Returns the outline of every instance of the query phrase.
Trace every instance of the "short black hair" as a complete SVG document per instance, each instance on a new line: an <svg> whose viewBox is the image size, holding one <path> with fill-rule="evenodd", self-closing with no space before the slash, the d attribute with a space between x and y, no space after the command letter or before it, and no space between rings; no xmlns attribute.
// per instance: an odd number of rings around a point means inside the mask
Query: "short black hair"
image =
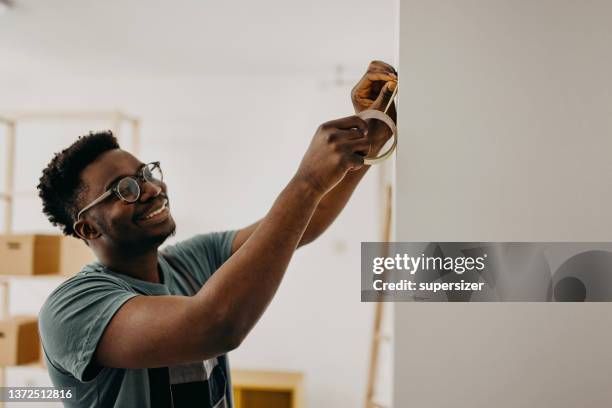
<svg viewBox="0 0 612 408"><path fill-rule="evenodd" d="M44 170L37 186L39 195L42 200L44 213L52 224L61 228L64 234L78 237L73 228L80 205L80 195L87 187L82 185L81 172L91 163L103 153L110 150L120 148L117 140L111 131L100 131L98 132L91 132L87 135L81 136L69 147L56 154Z"/></svg>

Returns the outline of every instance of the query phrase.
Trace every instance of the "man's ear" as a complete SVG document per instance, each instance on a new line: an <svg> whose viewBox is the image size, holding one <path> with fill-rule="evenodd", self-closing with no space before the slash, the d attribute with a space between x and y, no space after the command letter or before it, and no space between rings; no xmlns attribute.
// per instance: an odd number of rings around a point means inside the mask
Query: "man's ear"
<svg viewBox="0 0 612 408"><path fill-rule="evenodd" d="M98 238L101 234L97 228L91 223L87 220L79 220L74 224L73 228L76 234L82 239L87 241L92 240Z"/></svg>

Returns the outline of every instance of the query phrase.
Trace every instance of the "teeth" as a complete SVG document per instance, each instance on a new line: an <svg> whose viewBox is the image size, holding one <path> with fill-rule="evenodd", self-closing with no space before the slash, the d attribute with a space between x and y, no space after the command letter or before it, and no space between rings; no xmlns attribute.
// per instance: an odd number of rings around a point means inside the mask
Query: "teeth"
<svg viewBox="0 0 612 408"><path fill-rule="evenodd" d="M160 213L166 209L167 207L167 200L164 200L161 207L158 209L148 214L143 218L145 219L149 219Z"/></svg>

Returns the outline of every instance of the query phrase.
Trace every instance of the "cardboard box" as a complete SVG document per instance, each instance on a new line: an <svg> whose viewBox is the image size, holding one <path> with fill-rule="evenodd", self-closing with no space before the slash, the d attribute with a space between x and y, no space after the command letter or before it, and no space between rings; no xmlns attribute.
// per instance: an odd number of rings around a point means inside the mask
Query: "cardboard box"
<svg viewBox="0 0 612 408"><path fill-rule="evenodd" d="M60 246L60 256L59 254L60 263L58 272L63 275L71 276L77 273L86 265L97 260L90 248L82 240L74 238L70 236L62 236Z"/></svg>
<svg viewBox="0 0 612 408"><path fill-rule="evenodd" d="M12 366L32 363L38 361L40 354L40 342L38 328L37 317L33 316L15 316L0 320L0 366Z"/></svg>
<svg viewBox="0 0 612 408"><path fill-rule="evenodd" d="M61 236L57 235L0 235L0 274L5 275L35 275L54 274L58 273L59 267L59 249Z"/></svg>

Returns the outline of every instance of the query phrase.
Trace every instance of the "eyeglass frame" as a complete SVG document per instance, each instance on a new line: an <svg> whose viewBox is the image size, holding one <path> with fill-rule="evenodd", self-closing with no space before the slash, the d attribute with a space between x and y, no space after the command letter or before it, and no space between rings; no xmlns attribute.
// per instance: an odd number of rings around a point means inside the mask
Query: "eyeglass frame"
<svg viewBox="0 0 612 408"><path fill-rule="evenodd" d="M159 161L155 161L144 164L137 173L131 176L125 176L115 182L112 187L95 199L89 204L79 211L75 225L80 219L82 213L103 201L112 194L114 194L123 201L129 203L134 203L140 198L141 192L140 181L148 182L155 184L153 181L149 180L145 177L144 171L149 165L153 165L159 169L161 176L160 183L163 183L163 173ZM128 201L122 197L118 190L118 186L125 178L135 179L138 189L138 193L136 199L133 201Z"/></svg>

